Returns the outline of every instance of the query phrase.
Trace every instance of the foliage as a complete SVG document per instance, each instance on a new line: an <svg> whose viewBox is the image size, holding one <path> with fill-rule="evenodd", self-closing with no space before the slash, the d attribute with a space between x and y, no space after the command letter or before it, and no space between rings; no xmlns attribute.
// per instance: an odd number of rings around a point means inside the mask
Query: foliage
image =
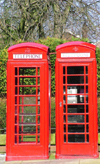
<svg viewBox="0 0 100 164"><path fill-rule="evenodd" d="M98 88L98 96L100 96L100 49L98 48L97 47L96 52L97 66L97 74L98 82L97 80Z"/></svg>
<svg viewBox="0 0 100 164"><path fill-rule="evenodd" d="M36 42L43 44L49 47L50 48L50 52L54 54L52 54L50 55L51 67L51 92L53 98L55 95L55 64L56 54L55 50L57 45L67 42L69 41L61 39L55 38L46 37L48 38L46 39L40 39L37 41ZM4 49L0 51L0 97L2 97L2 98L6 96L6 64L8 56L7 51L7 47L5 48ZM98 75L97 73L98 79L98 94L100 97L100 50L98 47L96 50L97 66L97 67ZM6 107L5 103L1 101L0 104L0 112L3 112L1 113L0 114L0 120L2 120L0 124L1 127L5 127L6 126L5 121L5 115ZM55 128L55 101L52 97L51 106L52 106L51 111L51 127ZM23 42L24 41L20 40L15 42L13 43L16 44ZM81 40L79 39L72 37L72 41ZM83 41L88 41L87 37L86 39L80 39ZM26 92L28 93L30 88L27 88ZM99 107L100 105L98 105L98 114L99 112L100 107ZM26 83L28 83L27 79L25 82ZM31 92L35 92L33 89ZM26 72L27 74L27 70L26 69ZM28 72L28 73L32 73L30 72ZM22 93L22 90L21 91ZM100 120L99 121L100 123Z"/></svg>
<svg viewBox="0 0 100 164"><path fill-rule="evenodd" d="M8 56L7 53L7 49L6 48L0 51L0 98L3 94L3 96L6 95L6 65Z"/></svg>
<svg viewBox="0 0 100 164"><path fill-rule="evenodd" d="M0 129L2 129L6 127L6 100L1 98L0 99ZM1 132L2 134L2 131Z"/></svg>

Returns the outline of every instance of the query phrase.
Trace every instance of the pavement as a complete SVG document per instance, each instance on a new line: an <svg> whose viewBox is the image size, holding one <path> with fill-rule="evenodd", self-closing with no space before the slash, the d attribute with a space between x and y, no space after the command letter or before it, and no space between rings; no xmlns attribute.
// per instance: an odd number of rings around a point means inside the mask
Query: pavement
<svg viewBox="0 0 100 164"><path fill-rule="evenodd" d="M100 164L100 154L98 159L55 159L49 160L51 159L45 160L34 160L20 161L5 161L5 158L6 154L0 154L0 164Z"/></svg>
<svg viewBox="0 0 100 164"><path fill-rule="evenodd" d="M0 164L100 164L100 152L99 154L99 158L97 159L54 159L55 155L55 146L52 146L51 149L50 153L51 151L52 153L50 154L50 158L52 155L53 159L49 158L48 160L33 160L19 161L5 161L6 154L5 149L5 145L4 147L0 147Z"/></svg>

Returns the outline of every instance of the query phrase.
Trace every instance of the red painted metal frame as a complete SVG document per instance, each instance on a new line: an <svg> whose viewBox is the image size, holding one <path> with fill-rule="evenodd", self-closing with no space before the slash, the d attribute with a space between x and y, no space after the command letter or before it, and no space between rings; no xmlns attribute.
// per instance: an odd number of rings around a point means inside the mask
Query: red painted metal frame
<svg viewBox="0 0 100 164"><path fill-rule="evenodd" d="M96 62L95 51L96 47L94 45L87 43L83 42L79 42L75 41L77 42L72 42L63 44L56 47L57 55L55 56L57 56L55 64L56 81L56 158L96 158L99 156L98 151L98 127L97 104L97 66ZM88 71L88 77L89 77L88 82L89 92L88 90L89 98L89 136L90 134L89 142L82 143L68 142L64 143L63 134L64 134L63 125L63 78L62 80L63 74L63 66L67 67L70 66L83 66L85 69L85 66L88 66L89 70ZM84 58L86 57L73 57L75 58L69 57L61 58L61 53L90 53L90 57Z"/></svg>
<svg viewBox="0 0 100 164"><path fill-rule="evenodd" d="M50 87L49 83L50 83L51 70L49 52L49 48L46 46L36 43L22 43L10 47L8 50L7 74L7 126L6 147L6 159L7 161L16 160L24 160L41 159L45 159L49 158L49 154L50 132L50 92ZM36 143L32 142L15 143L15 116L15 110L14 105L15 107L15 97L14 99L15 91L15 77L19 78L22 77L27 77L18 74L16 77L15 73L15 69L16 67L19 71L19 68L36 68L37 73L37 68L40 68L40 135L40 141L41 142L37 143L37 137L36 139ZM42 54L42 59L13 59L13 54ZM18 113L20 104L18 104L17 107ZM21 86L18 81L18 87L22 87ZM18 124L19 116L17 118L17 124ZM36 73L36 79L39 77ZM20 97L19 93L17 93L18 95L16 96ZM36 92L36 96L38 96L37 91ZM37 120L36 118L36 123L38 126ZM37 80L36 81L36 88L37 86ZM20 133L16 136L19 137ZM24 135L25 134L22 134L22 139ZM28 106L32 106L30 103ZM39 115L38 112L36 117ZM30 76L31 78L35 76ZM36 136L37 134L37 129L36 131ZM27 96L27 95L24 95L24 97ZM19 139L16 141L19 142ZM32 97L32 95L28 95L30 96ZM28 135L32 136L31 134ZM35 105L38 106L38 104ZM19 125L16 125L18 127ZM22 120L23 122L23 117Z"/></svg>

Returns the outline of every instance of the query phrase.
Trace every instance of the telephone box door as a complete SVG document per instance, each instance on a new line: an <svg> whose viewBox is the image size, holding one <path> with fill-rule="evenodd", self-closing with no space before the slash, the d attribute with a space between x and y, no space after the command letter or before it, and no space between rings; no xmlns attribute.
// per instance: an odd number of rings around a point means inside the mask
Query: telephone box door
<svg viewBox="0 0 100 164"><path fill-rule="evenodd" d="M14 153L16 157L13 159L20 159L21 156L23 156L23 159L31 159L32 156L36 156L39 160L39 156L43 158L45 158L47 152L45 152L45 142L46 138L45 128L45 124L44 119L45 121L44 108L45 110L44 103L45 99L44 94L44 90L45 83L44 85L45 78L44 80L45 71L44 67L45 65L44 63L40 64L37 64L30 62L26 64L20 63L16 64L12 62L12 63L7 66L11 68L10 69L9 76L11 76L10 80L11 80L10 84L11 92L11 98L10 96L11 102L11 106L9 118L10 118L11 122L8 123L10 127L11 130L10 145L9 159L10 161L10 154L14 156Z"/></svg>
<svg viewBox="0 0 100 164"><path fill-rule="evenodd" d="M59 101L60 99L59 108L59 112L60 110L59 116L60 124L59 122L60 136L60 153L63 155L71 156L76 155L84 156L85 155L92 155L93 153L93 145L92 147L93 139L93 122L92 118L93 118L92 94L92 90L93 86L92 85L93 81L92 72L92 64L91 62L89 63L59 63L59 73L60 71L59 78Z"/></svg>

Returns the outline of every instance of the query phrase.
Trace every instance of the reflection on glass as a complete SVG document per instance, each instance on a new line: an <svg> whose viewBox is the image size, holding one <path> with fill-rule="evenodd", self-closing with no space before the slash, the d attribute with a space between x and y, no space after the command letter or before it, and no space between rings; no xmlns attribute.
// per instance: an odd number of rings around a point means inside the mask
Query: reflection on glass
<svg viewBox="0 0 100 164"><path fill-rule="evenodd" d="M28 115L30 116L24 115L20 115L19 118L19 123L36 123L36 116L33 116L31 115L32 116Z"/></svg>
<svg viewBox="0 0 100 164"><path fill-rule="evenodd" d="M36 126L34 125L29 125L31 126L27 125L23 125L21 126L20 124L19 128L19 132L20 134L23 133L32 133L32 134L36 133Z"/></svg>
<svg viewBox="0 0 100 164"><path fill-rule="evenodd" d="M84 123L84 115L68 115L68 123Z"/></svg>
<svg viewBox="0 0 100 164"><path fill-rule="evenodd" d="M67 74L84 74L84 66L68 66L67 69Z"/></svg>
<svg viewBox="0 0 100 164"><path fill-rule="evenodd" d="M83 125L68 125L68 132L78 132L76 133L81 132L85 132L85 126Z"/></svg>
<svg viewBox="0 0 100 164"><path fill-rule="evenodd" d="M68 142L78 142L76 143L80 142L78 143L82 142L85 142L85 135L81 134L82 135L68 135Z"/></svg>
<svg viewBox="0 0 100 164"><path fill-rule="evenodd" d="M20 104L36 104L36 97L30 97L26 96L28 97L19 97Z"/></svg>
<svg viewBox="0 0 100 164"><path fill-rule="evenodd" d="M36 106L20 106L19 109L19 113L21 114L25 113L23 114L27 113L25 114L30 114L34 113L35 115L36 111Z"/></svg>
<svg viewBox="0 0 100 164"><path fill-rule="evenodd" d="M19 142L36 142L36 136L35 136L30 135L32 136L28 135L25 136L24 134L23 139L20 135L19 138Z"/></svg>

